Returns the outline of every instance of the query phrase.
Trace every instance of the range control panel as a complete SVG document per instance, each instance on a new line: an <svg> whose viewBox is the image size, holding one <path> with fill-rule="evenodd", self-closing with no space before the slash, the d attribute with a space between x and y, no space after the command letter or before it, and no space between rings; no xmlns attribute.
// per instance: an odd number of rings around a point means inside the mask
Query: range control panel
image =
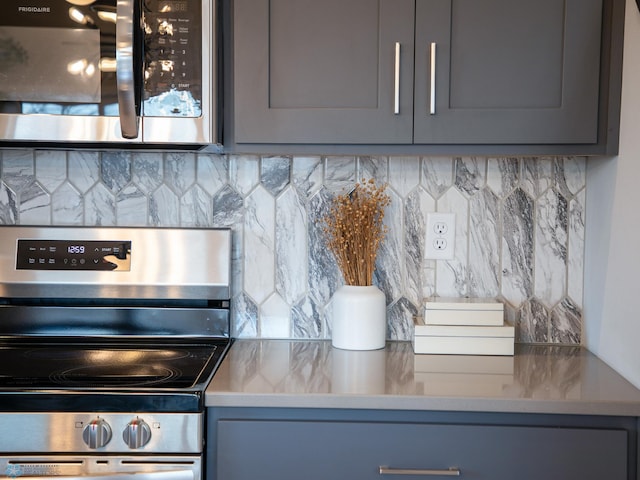
<svg viewBox="0 0 640 480"><path fill-rule="evenodd" d="M83 241L67 240L47 240L19 239L17 243L16 269L21 270L79 270L102 271L130 271L131 257L131 241L87 240Z"/></svg>

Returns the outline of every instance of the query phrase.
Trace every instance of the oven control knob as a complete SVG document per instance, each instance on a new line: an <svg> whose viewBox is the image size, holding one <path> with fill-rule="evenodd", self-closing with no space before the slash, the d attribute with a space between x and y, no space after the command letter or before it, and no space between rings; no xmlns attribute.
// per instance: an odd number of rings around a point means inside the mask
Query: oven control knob
<svg viewBox="0 0 640 480"><path fill-rule="evenodd" d="M128 423L123 433L123 441L132 449L140 448L148 443L151 437L151 430L149 426L145 421L138 417L137 417Z"/></svg>
<svg viewBox="0 0 640 480"><path fill-rule="evenodd" d="M83 439L85 443L89 448L96 449L105 446L111 439L112 431L108 423L103 419L98 417L87 424L83 431Z"/></svg>

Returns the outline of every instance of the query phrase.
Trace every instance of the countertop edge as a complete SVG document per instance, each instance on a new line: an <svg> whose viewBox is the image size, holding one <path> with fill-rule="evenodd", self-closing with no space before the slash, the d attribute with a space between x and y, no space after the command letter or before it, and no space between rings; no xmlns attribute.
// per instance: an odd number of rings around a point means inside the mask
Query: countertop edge
<svg viewBox="0 0 640 480"><path fill-rule="evenodd" d="M640 417L640 391L604 362L583 347L563 348L538 346L527 346L518 349L509 377L515 384L501 387L503 377L499 377L497 386L490 382L489 396L484 394L486 384L480 383L493 376L470 377L463 374L472 383L471 388L460 390L458 377L454 394L425 382L442 380L447 388L451 379L447 376L425 377L422 371L425 359L414 356L410 343L388 343L386 348L375 353L347 353L332 349L331 343L323 340L313 341L248 339L235 341L206 390L204 400L205 407L344 409L458 412L523 413L631 417Z"/></svg>
<svg viewBox="0 0 640 480"><path fill-rule="evenodd" d="M353 396L334 394L246 394L216 392L206 394L205 407L286 408L352 409L434 411L449 411L468 412L556 414L579 415L640 417L640 404L621 402L599 402L520 400L507 400L491 398L477 398L443 397L426 399L422 397L361 395Z"/></svg>

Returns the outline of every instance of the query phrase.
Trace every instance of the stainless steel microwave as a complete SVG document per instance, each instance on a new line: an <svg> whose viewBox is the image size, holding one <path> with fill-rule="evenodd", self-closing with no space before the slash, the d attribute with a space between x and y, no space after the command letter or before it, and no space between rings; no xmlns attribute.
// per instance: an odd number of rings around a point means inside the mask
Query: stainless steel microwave
<svg viewBox="0 0 640 480"><path fill-rule="evenodd" d="M0 144L45 143L99 144L166 145L202 147L217 144L216 19L215 0L1 0L0 8Z"/></svg>

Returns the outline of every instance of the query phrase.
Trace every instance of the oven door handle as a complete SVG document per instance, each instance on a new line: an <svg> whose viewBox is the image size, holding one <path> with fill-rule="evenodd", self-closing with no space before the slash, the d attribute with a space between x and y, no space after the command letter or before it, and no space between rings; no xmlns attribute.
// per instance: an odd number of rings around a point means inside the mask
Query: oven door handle
<svg viewBox="0 0 640 480"><path fill-rule="evenodd" d="M116 43L116 73L117 93L121 131L123 138L134 139L138 137L139 128L139 121L136 110L134 59L134 0L117 0Z"/></svg>
<svg viewBox="0 0 640 480"><path fill-rule="evenodd" d="M150 472L148 471L128 472L102 475L102 474L95 475L89 474L82 474L75 476L56 476L55 480L145 480L195 480L194 471L189 469L157 471ZM19 476L19 480L43 480L43 477ZM152 463L145 466L152 466Z"/></svg>

